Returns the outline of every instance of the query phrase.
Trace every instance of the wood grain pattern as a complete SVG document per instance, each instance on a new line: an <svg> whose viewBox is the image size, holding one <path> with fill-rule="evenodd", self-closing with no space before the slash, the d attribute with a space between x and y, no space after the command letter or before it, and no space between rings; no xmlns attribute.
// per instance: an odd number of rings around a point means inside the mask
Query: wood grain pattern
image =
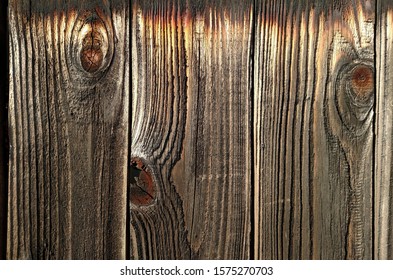
<svg viewBox="0 0 393 280"><path fill-rule="evenodd" d="M375 255L376 259L393 259L393 232L392 228L393 218L393 198L391 189L393 184L392 170L393 164L392 160L393 128L392 117L393 119L393 97L391 93L393 86L393 39L391 35L393 28L393 5L392 1L378 1L377 13L378 17L376 28L376 39L375 43L376 47L376 112L378 112L376 119L375 134L376 134L375 163L375 219L375 237L374 241Z"/></svg>
<svg viewBox="0 0 393 280"><path fill-rule="evenodd" d="M9 5L10 43L10 150L8 234L7 259L125 259L127 161L128 157L129 81L129 42L129 2L120 0L106 1L34 1L12 0ZM95 73L86 72L81 65L80 54L83 38L90 30L94 30L103 36L100 47L105 55L102 65Z"/></svg>
<svg viewBox="0 0 393 280"><path fill-rule="evenodd" d="M250 127L251 115L251 86L252 16L252 1L243 1L240 6L237 0L232 1L201 1L193 4L192 11L194 15L191 30L191 61L189 73L188 116L183 155L175 171L174 182L183 187L183 200L186 210L185 219L192 252L192 258L201 259L250 259L251 207L251 131Z"/></svg>
<svg viewBox="0 0 393 280"><path fill-rule="evenodd" d="M239 6L237 1L132 1L132 103L131 154L135 157L144 158L145 163L154 176L157 194L154 204L146 207L130 203L131 213L131 225L130 258L137 259L246 259L250 257L250 240L251 146L250 129L251 107L250 69L252 10L251 0Z"/></svg>
<svg viewBox="0 0 393 280"><path fill-rule="evenodd" d="M9 0L9 20L5 14L6 0L0 3L0 48L10 50L0 52L0 258L21 259L392 259L392 149L393 138L392 55L393 5L391 1L361 0L320 1L151 0L66 0L43 1ZM6 33L4 19L9 23L10 33ZM9 98L9 121L6 105ZM129 70L131 50L131 74Z"/></svg>
<svg viewBox="0 0 393 280"><path fill-rule="evenodd" d="M255 203L255 242L256 258L269 259L370 259L373 255L373 230L372 226L373 192L374 100L374 1L300 1L295 3L284 1L258 1L256 23L254 84L255 88L254 103Z"/></svg>
<svg viewBox="0 0 393 280"><path fill-rule="evenodd" d="M185 6L179 1L132 1L131 46L132 104L131 133L131 157L139 166L144 165L151 175L156 192L154 200L148 205L138 205L133 203L137 198L130 198L129 204L130 218L130 259L184 259L190 257L190 250L186 238L181 200L171 178L172 168L179 158L184 135L186 112L186 95L187 79L186 72L187 62L185 42L184 18ZM130 195L135 195L132 190L137 187L135 183L130 185ZM131 179L136 181L136 176Z"/></svg>
<svg viewBox="0 0 393 280"><path fill-rule="evenodd" d="M0 4L0 260L5 259L6 253L7 212L7 203L8 199L7 188L8 178L7 174L8 156L8 141L7 137L8 123L8 49L8 39L7 28L8 24L7 17L7 1L1 1Z"/></svg>

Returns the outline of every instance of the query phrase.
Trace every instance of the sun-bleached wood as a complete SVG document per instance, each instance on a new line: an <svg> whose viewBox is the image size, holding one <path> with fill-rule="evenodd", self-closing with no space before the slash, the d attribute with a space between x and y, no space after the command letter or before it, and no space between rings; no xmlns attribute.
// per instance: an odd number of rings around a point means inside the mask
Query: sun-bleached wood
<svg viewBox="0 0 393 280"><path fill-rule="evenodd" d="M104 1L70 0L36 1L11 0L9 4L10 91L9 108L10 165L9 172L9 199L7 259L124 259L126 255L126 204L129 119L129 1L122 0ZM100 49L105 55L101 67L93 73L85 71L82 65L80 52L84 37L92 31L100 33Z"/></svg>

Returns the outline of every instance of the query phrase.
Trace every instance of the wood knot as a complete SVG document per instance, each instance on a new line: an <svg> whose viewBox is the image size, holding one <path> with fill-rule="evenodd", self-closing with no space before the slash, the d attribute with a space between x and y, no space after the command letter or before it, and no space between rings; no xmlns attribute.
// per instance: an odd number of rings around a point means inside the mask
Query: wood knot
<svg viewBox="0 0 393 280"><path fill-rule="evenodd" d="M374 73L373 62L366 59L357 59L347 63L341 64L341 68L337 69L337 75L334 82L333 93L333 98L329 98L329 103L331 107L328 111L330 115L329 119L338 123L333 127L341 127L340 131L338 128L335 132L342 140L343 136L343 129L353 137L360 137L364 135L368 132L373 119L374 89Z"/></svg>
<svg viewBox="0 0 393 280"><path fill-rule="evenodd" d="M91 31L87 33L83 39L81 52L80 57L82 66L84 70L90 73L96 72L101 66L103 61L103 57L102 44L103 38L100 33L94 29L94 24L92 24Z"/></svg>
<svg viewBox="0 0 393 280"><path fill-rule="evenodd" d="M152 175L150 171L142 159L135 157L131 158L131 173L130 171L131 178L130 195L131 203L138 206L146 206L151 204L154 202L156 193L155 186L153 180Z"/></svg>
<svg viewBox="0 0 393 280"><path fill-rule="evenodd" d="M360 64L360 65L355 66L352 71L352 73L350 79L353 92L361 99L366 99L373 93L374 87L374 74L372 68L368 66Z"/></svg>
<svg viewBox="0 0 393 280"><path fill-rule="evenodd" d="M82 25L81 33L78 40L81 40L80 57L81 64L83 68L86 72L93 73L97 72L101 67L103 63L104 53L107 52L107 39L105 27L104 23L95 16L91 16L91 17L87 19L83 26Z"/></svg>
<svg viewBox="0 0 393 280"><path fill-rule="evenodd" d="M91 86L98 82L111 65L114 53L114 37L111 19L109 15L97 8L93 11L81 11L75 20L70 38L69 47L69 55L67 60L70 76L73 85Z"/></svg>

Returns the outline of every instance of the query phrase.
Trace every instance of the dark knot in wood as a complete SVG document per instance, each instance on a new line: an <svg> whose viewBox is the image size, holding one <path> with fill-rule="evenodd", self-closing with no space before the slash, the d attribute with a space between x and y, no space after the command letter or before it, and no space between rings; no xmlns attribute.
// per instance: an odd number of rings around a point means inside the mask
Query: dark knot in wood
<svg viewBox="0 0 393 280"><path fill-rule="evenodd" d="M328 111L330 115L329 118L330 121L337 121L336 126L342 128L342 129L335 132L340 138L344 138L343 131L347 132L349 137L355 137L359 138L365 135L368 131L373 119L374 89L374 70L372 61L359 59L342 65L338 72L333 89L333 99L329 99L329 106L332 106Z"/></svg>
<svg viewBox="0 0 393 280"><path fill-rule="evenodd" d="M373 95L374 85L374 74L372 69L368 66L360 64L361 65L358 65L353 68L351 78L350 78L353 91L360 99L367 99L372 93Z"/></svg>
<svg viewBox="0 0 393 280"><path fill-rule="evenodd" d="M113 31L111 20L109 16L99 9L94 10L96 11L85 11L80 13L74 23L70 39L69 50L70 55L68 60L69 72L74 82L73 84L87 86L94 84L98 81L107 70L112 61L114 52Z"/></svg>
<svg viewBox="0 0 393 280"><path fill-rule="evenodd" d="M95 30L94 31L94 26L91 31L89 31L83 39L82 45L82 49L80 54L81 64L85 71L92 73L96 72L101 66L103 61L102 38L101 34Z"/></svg>
<svg viewBox="0 0 393 280"><path fill-rule="evenodd" d="M151 172L143 161L142 159L135 157L131 159L131 170L130 174L131 178L130 183L130 195L131 203L138 206L146 206L151 204L154 202L156 191Z"/></svg>

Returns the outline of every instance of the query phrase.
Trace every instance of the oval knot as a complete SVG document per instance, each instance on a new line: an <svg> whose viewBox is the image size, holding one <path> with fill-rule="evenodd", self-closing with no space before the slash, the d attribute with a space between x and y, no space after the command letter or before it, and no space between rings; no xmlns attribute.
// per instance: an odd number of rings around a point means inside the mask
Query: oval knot
<svg viewBox="0 0 393 280"><path fill-rule="evenodd" d="M81 52L80 55L81 63L84 70L90 73L94 73L102 66L103 58L103 53L102 46L103 38L100 32L96 31L92 24L92 29L87 33L83 39Z"/></svg>
<svg viewBox="0 0 393 280"><path fill-rule="evenodd" d="M373 95L374 87L374 75L373 71L370 67L365 65L359 64L352 69L352 73L350 79L352 89L355 94L361 99L367 99L372 93Z"/></svg>
<svg viewBox="0 0 393 280"><path fill-rule="evenodd" d="M135 157L131 159L131 174L130 199L132 204L139 206L146 206L152 204L155 199L156 192L154 183L152 175L150 171L142 159Z"/></svg>

